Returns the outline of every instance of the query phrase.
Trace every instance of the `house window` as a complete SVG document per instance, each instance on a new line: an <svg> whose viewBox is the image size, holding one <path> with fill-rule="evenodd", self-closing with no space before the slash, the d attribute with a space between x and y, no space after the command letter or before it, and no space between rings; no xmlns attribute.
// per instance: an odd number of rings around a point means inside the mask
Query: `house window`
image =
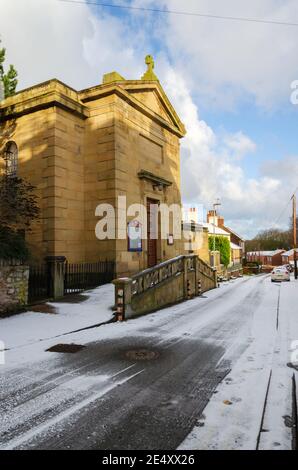
<svg viewBox="0 0 298 470"><path fill-rule="evenodd" d="M12 177L16 177L17 175L18 159L18 149L16 143L12 141L11 141L6 144L6 146L4 151L4 155L3 157L5 161L5 170L6 176Z"/></svg>

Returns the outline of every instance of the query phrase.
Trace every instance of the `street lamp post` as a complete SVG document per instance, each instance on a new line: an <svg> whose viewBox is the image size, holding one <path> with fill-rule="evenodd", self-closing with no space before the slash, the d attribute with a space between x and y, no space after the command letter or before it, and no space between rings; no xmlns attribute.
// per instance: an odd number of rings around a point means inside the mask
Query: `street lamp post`
<svg viewBox="0 0 298 470"><path fill-rule="evenodd" d="M217 197L217 199L215 203L213 203L213 266L215 266L215 250L216 246L215 239L215 219L216 207L221 205L220 201Z"/></svg>

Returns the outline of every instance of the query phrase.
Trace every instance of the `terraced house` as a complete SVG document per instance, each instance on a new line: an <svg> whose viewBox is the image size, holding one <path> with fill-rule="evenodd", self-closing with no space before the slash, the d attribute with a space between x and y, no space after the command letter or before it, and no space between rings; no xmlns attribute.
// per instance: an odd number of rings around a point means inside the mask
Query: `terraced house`
<svg viewBox="0 0 298 470"><path fill-rule="evenodd" d="M109 203L118 210L118 196L126 196L128 205L140 203L147 207L150 220L150 204L181 204L180 185L180 162L179 141L185 134L185 128L166 95L154 72L154 63L151 56L146 56L147 71L140 80L126 80L116 72L106 74L101 84L78 91L55 79L28 88L3 101L0 106L1 153L14 171L35 186L41 210L41 218L34 226L32 233L26 235L36 259L41 261L47 256L64 256L70 262L95 262L106 258L116 261L116 275L127 275L181 254L182 241L173 239L171 232L165 240L160 238L160 220L157 225L155 236L143 241L136 247L130 246L125 226L121 238L99 240L95 234L95 227L99 219L95 212L98 204ZM5 159L0 159L3 172Z"/></svg>

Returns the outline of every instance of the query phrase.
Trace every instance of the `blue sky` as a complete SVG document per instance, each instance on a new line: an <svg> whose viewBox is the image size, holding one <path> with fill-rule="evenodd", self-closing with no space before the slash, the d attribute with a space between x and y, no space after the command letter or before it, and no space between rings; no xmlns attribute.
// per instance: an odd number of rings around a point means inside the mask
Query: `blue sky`
<svg viewBox="0 0 298 470"><path fill-rule="evenodd" d="M147 53L154 55L156 66L155 70L165 90L187 128L188 133L181 146L182 197L186 203L203 204L208 209L217 196L222 200L221 211L231 226L247 237L252 237L261 229L270 228L298 184L297 118L298 107L290 103L291 83L298 78L298 27L281 26L239 22L165 14L155 14L111 8L99 8L84 4L65 3L56 0L0 0L0 28L2 40L7 49L8 61L14 63L19 71L21 88L55 77L78 89L100 83L103 73L116 70L127 78L139 78L145 69L144 58ZM294 0L225 0L118 0L110 3L222 15L298 22L298 2ZM289 211L278 221L281 228L287 227Z"/></svg>
<svg viewBox="0 0 298 470"><path fill-rule="evenodd" d="M256 151L243 161L243 165L247 175L252 177L259 176L261 166L263 161L274 160L282 162L284 155L297 155L297 127L298 109L291 104L285 103L283 108L272 112L260 111L257 106L251 103L249 105L241 106L234 112L222 110L217 111L215 110L202 109L202 116L208 123L213 128L219 132L222 127L232 133L237 132L240 123L243 132L251 137L257 145Z"/></svg>

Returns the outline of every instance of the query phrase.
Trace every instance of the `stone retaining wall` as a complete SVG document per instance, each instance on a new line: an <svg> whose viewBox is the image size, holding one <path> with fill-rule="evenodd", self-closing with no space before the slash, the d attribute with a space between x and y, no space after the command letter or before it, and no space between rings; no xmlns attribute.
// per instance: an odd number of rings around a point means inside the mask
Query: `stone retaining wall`
<svg viewBox="0 0 298 470"><path fill-rule="evenodd" d="M28 303L28 289L29 271L29 267L20 263L20 262L12 260L8 261L0 261L0 317L8 313L12 313L22 309Z"/></svg>

